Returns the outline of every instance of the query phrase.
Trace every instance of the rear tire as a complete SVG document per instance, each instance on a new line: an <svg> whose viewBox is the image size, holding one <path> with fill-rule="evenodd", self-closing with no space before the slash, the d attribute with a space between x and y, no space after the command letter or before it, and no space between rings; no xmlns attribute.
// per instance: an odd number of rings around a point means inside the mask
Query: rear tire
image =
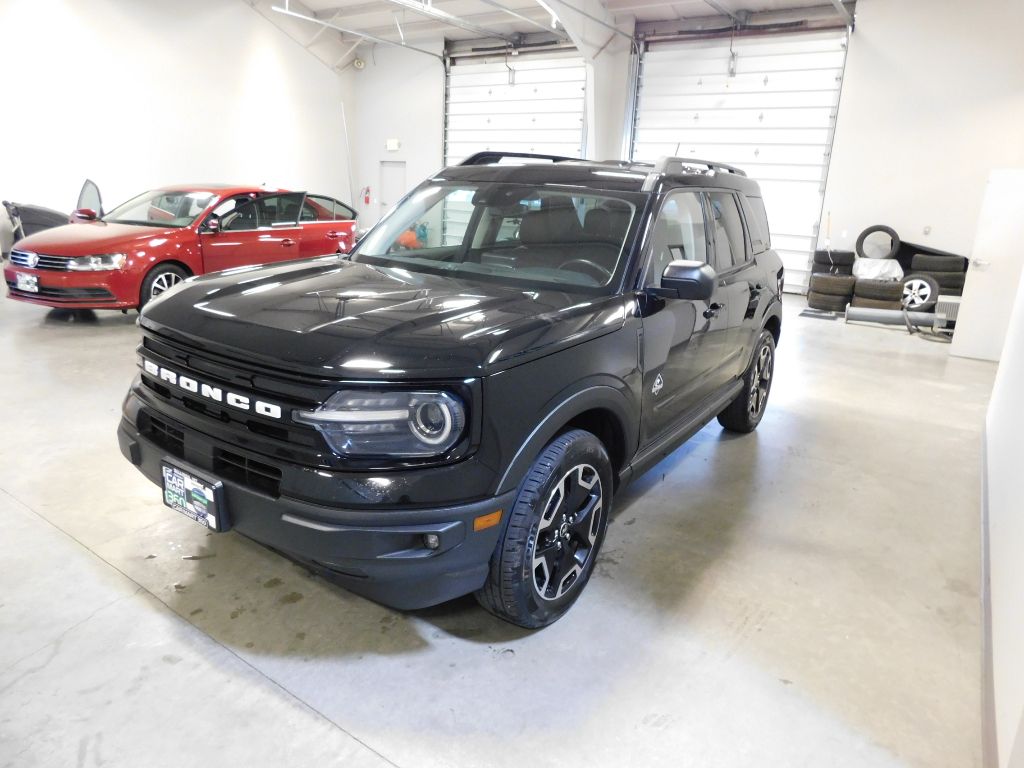
<svg viewBox="0 0 1024 768"><path fill-rule="evenodd" d="M823 294L813 291L809 291L807 295L807 305L812 309L834 312L844 312L850 301L851 296L839 296Z"/></svg>
<svg viewBox="0 0 1024 768"><path fill-rule="evenodd" d="M597 555L604 538L612 505L613 481L611 463L603 443L591 432L575 429L558 436L546 446L528 472L513 503L506 529L492 556L488 581L474 595L482 607L499 618L525 628L539 628L551 624L567 612L580 595L591 575Z"/></svg>
<svg viewBox="0 0 1024 768"><path fill-rule="evenodd" d="M851 296L854 292L854 288L857 278L850 276L815 274L811 274L809 285L809 290L819 294L834 296L847 297Z"/></svg>
<svg viewBox="0 0 1024 768"><path fill-rule="evenodd" d="M742 433L752 432L759 424L764 414L770 392L774 372L775 346L774 338L769 331L763 330L755 347L753 358L743 377L744 387L737 396L717 417L720 425L727 430Z"/></svg>
<svg viewBox="0 0 1024 768"><path fill-rule="evenodd" d="M174 264L162 263L152 268L143 281L138 306L139 311L152 299L186 279L190 275L182 268Z"/></svg>

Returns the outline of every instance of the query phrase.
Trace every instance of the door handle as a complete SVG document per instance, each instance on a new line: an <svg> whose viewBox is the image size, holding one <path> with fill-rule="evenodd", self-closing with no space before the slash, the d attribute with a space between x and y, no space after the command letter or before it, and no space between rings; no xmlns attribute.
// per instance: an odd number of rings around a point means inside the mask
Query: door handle
<svg viewBox="0 0 1024 768"><path fill-rule="evenodd" d="M338 239L342 237L342 233L335 231L328 231L325 236L329 239L333 240Z"/></svg>
<svg viewBox="0 0 1024 768"><path fill-rule="evenodd" d="M725 308L725 304L715 303L711 303L708 308L708 309L703 312L704 319L710 319L718 316L721 310Z"/></svg>
<svg viewBox="0 0 1024 768"><path fill-rule="evenodd" d="M286 238L281 241L282 246L286 247L290 247L295 244L295 240L290 238Z"/></svg>
<svg viewBox="0 0 1024 768"><path fill-rule="evenodd" d="M983 260L977 259L972 259L971 262L974 266L982 269L990 266L991 262Z"/></svg>

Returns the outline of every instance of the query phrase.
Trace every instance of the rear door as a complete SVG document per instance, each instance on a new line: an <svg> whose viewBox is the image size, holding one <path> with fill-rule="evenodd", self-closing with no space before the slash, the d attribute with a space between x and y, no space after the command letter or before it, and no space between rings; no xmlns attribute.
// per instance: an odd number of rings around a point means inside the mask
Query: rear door
<svg viewBox="0 0 1024 768"><path fill-rule="evenodd" d="M728 375L735 376L741 374L752 351L756 328L756 312L764 285L757 265L753 257L751 240L744 226L739 195L726 190L713 190L707 196L715 249L714 267L719 277L719 288L722 293L723 312L727 317L728 331L720 340L721 346L717 352Z"/></svg>
<svg viewBox="0 0 1024 768"><path fill-rule="evenodd" d="M255 264L271 263L300 257L301 230L298 221L304 193L286 193L262 196L236 205L220 215L220 230L215 233L205 233L201 240L206 271L216 271ZM218 213L226 204L222 203L213 213Z"/></svg>
<svg viewBox="0 0 1024 768"><path fill-rule="evenodd" d="M300 224L302 233L300 250L302 257L311 257L339 252L347 253L354 246L355 211L337 200L324 196L307 194L303 203L300 218Z"/></svg>

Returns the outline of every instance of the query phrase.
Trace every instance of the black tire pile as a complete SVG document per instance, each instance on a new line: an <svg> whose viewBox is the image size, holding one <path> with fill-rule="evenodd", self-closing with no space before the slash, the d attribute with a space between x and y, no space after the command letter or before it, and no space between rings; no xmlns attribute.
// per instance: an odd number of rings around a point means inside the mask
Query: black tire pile
<svg viewBox="0 0 1024 768"><path fill-rule="evenodd" d="M856 256L853 251L831 250L815 250L811 274L821 274L851 276L854 262Z"/></svg>
<svg viewBox="0 0 1024 768"><path fill-rule="evenodd" d="M856 307L891 310L898 310L902 309L903 282L896 280L864 279L857 279L854 288L851 305Z"/></svg>
<svg viewBox="0 0 1024 768"><path fill-rule="evenodd" d="M931 276L939 286L941 295L962 295L966 273L966 259L960 256L921 254L913 255L911 263L911 272L915 274L923 274Z"/></svg>
<svg viewBox="0 0 1024 768"><path fill-rule="evenodd" d="M811 273L807 303L810 308L824 311L843 312L850 303L853 297L854 289L857 279L851 275L842 275L822 273Z"/></svg>

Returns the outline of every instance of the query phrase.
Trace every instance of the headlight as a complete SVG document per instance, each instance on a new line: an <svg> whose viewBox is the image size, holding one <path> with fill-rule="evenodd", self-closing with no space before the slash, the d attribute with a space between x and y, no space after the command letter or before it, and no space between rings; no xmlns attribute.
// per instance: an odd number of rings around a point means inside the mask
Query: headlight
<svg viewBox="0 0 1024 768"><path fill-rule="evenodd" d="M122 253L113 253L111 254L104 254L85 256L73 258L68 261L68 269L72 271L107 271L119 269L123 266L126 260L126 255Z"/></svg>
<svg viewBox="0 0 1024 768"><path fill-rule="evenodd" d="M296 411L292 414L297 421L315 426L336 453L353 456L427 457L441 455L457 444L463 435L466 422L465 408L459 397L444 391L393 391L342 390L334 394L317 411Z"/></svg>

